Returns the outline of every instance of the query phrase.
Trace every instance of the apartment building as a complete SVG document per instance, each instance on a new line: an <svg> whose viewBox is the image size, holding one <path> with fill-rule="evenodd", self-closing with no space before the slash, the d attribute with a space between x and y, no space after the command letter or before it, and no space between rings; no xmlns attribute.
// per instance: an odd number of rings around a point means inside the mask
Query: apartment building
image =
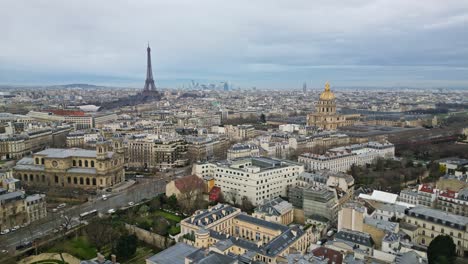
<svg viewBox="0 0 468 264"><path fill-rule="evenodd" d="M368 142L370 143L352 145L348 146L335 148L331 149L324 154L320 154L306 153L299 156L298 161L305 165L305 169L308 171L314 171L327 169L332 171L341 172L345 172L349 170L353 164L356 165L363 165L372 163L376 158L394 158L395 149L393 144L387 142L383 143L375 142Z"/></svg>
<svg viewBox="0 0 468 264"><path fill-rule="evenodd" d="M277 197L287 195L287 188L294 185L297 177L303 170L303 166L291 161L260 157L254 157L252 158L244 158L233 160L229 160L213 163L208 163L194 164L192 173L201 177L209 176L214 177L216 186L220 187L226 199L233 201L240 201L244 197L248 198L255 206L265 200Z"/></svg>
<svg viewBox="0 0 468 264"><path fill-rule="evenodd" d="M185 165L189 162L186 157L187 151L187 145L183 138L177 137L163 137L156 135L149 135L144 134L140 135L134 135L127 139L126 146L126 165L129 167L151 169L157 168L158 169L166 169Z"/></svg>
<svg viewBox="0 0 468 264"><path fill-rule="evenodd" d="M309 244L315 240L311 228L305 230L295 226L288 226L253 217L241 212L239 209L223 204L219 204L209 209L196 211L192 216L181 221L181 234L185 237L192 237L185 240L198 248L212 248L217 252L223 255L243 255L253 261L260 261L264 263L277 263L277 261L284 258L290 253L295 252L305 253Z"/></svg>
<svg viewBox="0 0 468 264"><path fill-rule="evenodd" d="M455 243L458 256L468 256L468 217L461 216L426 207L418 206L417 207L411 208L406 211L406 216L403 222L417 226L416 234L416 242L427 247L433 239L439 235L450 235Z"/></svg>

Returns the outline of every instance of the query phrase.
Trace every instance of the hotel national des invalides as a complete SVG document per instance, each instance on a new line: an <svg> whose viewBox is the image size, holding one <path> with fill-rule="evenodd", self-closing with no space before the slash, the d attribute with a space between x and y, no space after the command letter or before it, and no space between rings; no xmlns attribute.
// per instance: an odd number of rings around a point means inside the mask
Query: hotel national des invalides
<svg viewBox="0 0 468 264"><path fill-rule="evenodd" d="M338 127L352 125L359 117L359 115L342 115L336 112L336 99L335 94L331 91L329 82L326 82L324 91L321 94L319 100L316 105L315 109L316 109L315 113L309 114L307 117L307 126L315 126L322 129L327 130L336 130Z"/></svg>

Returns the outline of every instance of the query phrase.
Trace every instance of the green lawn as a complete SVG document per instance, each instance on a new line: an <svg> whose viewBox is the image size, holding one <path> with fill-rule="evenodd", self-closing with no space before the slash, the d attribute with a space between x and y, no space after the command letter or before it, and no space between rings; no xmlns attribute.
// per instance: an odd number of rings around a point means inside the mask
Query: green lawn
<svg viewBox="0 0 468 264"><path fill-rule="evenodd" d="M170 235L174 235L173 236L179 233L180 233L181 229L180 226L172 226L168 229L170 230L168 231Z"/></svg>
<svg viewBox="0 0 468 264"><path fill-rule="evenodd" d="M96 248L93 247L85 236L80 237L67 240L55 245L55 246L48 250L48 252L55 253L65 252L80 259L91 259L96 257L97 252Z"/></svg>
<svg viewBox="0 0 468 264"><path fill-rule="evenodd" d="M177 223L179 223L182 219L181 217L174 214L169 213L161 210L158 210L154 212L155 217L156 216L161 216L169 220L173 221Z"/></svg>

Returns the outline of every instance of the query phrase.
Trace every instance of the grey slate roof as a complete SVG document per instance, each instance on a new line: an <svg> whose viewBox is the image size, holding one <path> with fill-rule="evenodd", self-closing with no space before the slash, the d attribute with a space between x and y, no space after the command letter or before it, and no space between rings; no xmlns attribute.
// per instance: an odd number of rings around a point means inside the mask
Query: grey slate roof
<svg viewBox="0 0 468 264"><path fill-rule="evenodd" d="M244 213L241 213L234 218L247 222L262 226L269 229L276 230L286 231L288 228L287 226L276 223L271 222L261 219L253 217Z"/></svg>
<svg viewBox="0 0 468 264"><path fill-rule="evenodd" d="M280 216L281 215L285 212L291 210L289 209L293 209L291 204L284 200L279 197L270 200L266 201L260 205L259 204L255 210L257 212L259 212L264 213L268 215Z"/></svg>
<svg viewBox="0 0 468 264"><path fill-rule="evenodd" d="M16 192L10 192L0 195L0 204L2 204L13 200L17 200L22 199L25 197L24 193L19 191L14 191Z"/></svg>
<svg viewBox="0 0 468 264"><path fill-rule="evenodd" d="M193 216L184 220L188 223L199 226L200 227L204 227L226 216L235 212L236 210L237 209L229 205L223 204L219 204L209 209L197 211L196 215Z"/></svg>
<svg viewBox="0 0 468 264"><path fill-rule="evenodd" d="M449 225L452 223L460 226L464 228L468 225L468 217L461 216L445 212L440 210L433 209L426 207L418 206L409 209L407 214L416 217L423 218L429 221L441 224Z"/></svg>
<svg viewBox="0 0 468 264"><path fill-rule="evenodd" d="M349 230L345 229L344 228L335 235L335 239L362 245L369 247L371 247L375 244L371 236L367 233L356 231Z"/></svg>
<svg viewBox="0 0 468 264"><path fill-rule="evenodd" d="M35 154L38 155L42 155L46 156L50 158L58 158L77 157L92 158L96 158L96 151L94 150L87 150L78 148L64 149L53 148L49 148L39 152Z"/></svg>
<svg viewBox="0 0 468 264"><path fill-rule="evenodd" d="M184 264L185 262L185 257L200 249L198 249L185 243L177 243L177 244L164 250L153 256L147 259L147 262L157 264Z"/></svg>

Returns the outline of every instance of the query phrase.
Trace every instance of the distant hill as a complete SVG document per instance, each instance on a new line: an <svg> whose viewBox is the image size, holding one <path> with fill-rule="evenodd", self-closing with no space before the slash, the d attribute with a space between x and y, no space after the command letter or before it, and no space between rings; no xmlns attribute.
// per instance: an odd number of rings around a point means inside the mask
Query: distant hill
<svg viewBox="0 0 468 264"><path fill-rule="evenodd" d="M105 88L105 86L100 86L89 84L66 84L62 85L57 85L51 86L49 87L58 88L91 88Z"/></svg>

